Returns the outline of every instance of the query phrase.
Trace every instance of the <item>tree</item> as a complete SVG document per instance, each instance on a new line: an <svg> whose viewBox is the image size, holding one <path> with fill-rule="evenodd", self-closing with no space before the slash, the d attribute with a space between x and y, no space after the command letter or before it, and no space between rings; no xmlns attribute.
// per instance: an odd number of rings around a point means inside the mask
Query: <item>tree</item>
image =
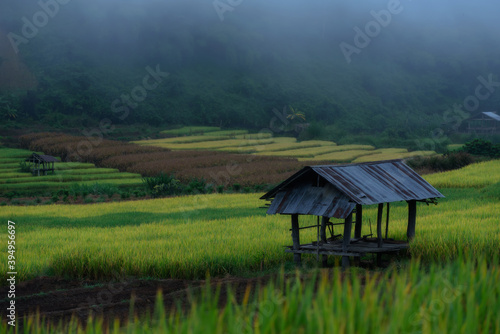
<svg viewBox="0 0 500 334"><path fill-rule="evenodd" d="M16 119L17 117L17 112L18 112L16 108L12 106L12 102L7 100L4 96L0 96L0 118L3 119Z"/></svg>

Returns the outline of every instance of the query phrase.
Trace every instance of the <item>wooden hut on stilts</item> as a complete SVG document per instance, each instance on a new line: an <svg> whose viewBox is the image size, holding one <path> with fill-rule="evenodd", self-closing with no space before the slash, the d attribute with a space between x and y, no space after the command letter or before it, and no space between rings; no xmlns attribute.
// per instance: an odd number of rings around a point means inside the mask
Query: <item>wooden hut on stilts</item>
<svg viewBox="0 0 500 334"><path fill-rule="evenodd" d="M32 153L30 157L25 160L25 162L28 162L31 171L33 175L38 176L43 175L47 175L47 172L52 172L53 175L55 171L54 163L60 161L53 156L45 155L40 155L36 153Z"/></svg>
<svg viewBox="0 0 500 334"><path fill-rule="evenodd" d="M291 216L292 245L287 251L294 254L295 264L301 264L301 254L316 254L319 261L320 255L325 266L328 255L342 256L342 264L344 268L349 266L349 257L361 257L368 253L376 253L380 264L381 254L395 252L408 248L408 243L415 235L417 202L435 203L436 199L444 196L404 163L401 159L357 164L309 166L305 167L260 198L271 201L267 214L283 214ZM388 238L390 202L407 201L408 208L407 240L396 241ZM376 238L370 234L361 236L363 220L363 206L378 204ZM317 231L317 240L310 243L300 244L300 230L315 227ZM299 215L317 215L317 225L299 227ZM333 234L333 225L343 225L343 236ZM387 211L384 237L382 231L384 203ZM330 221L331 218L343 219L343 222L335 223ZM354 237L351 239L351 230L354 223ZM331 237L327 239L327 227L330 231Z"/></svg>

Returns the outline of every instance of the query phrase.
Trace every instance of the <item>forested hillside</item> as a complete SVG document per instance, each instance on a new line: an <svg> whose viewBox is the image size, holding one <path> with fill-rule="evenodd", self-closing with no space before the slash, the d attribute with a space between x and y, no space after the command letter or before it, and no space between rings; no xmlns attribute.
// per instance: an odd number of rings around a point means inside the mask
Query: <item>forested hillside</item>
<svg viewBox="0 0 500 334"><path fill-rule="evenodd" d="M144 123L168 126L184 124L215 125L259 130L270 125L277 109L282 114L284 106L303 112L310 129L301 134L303 138L321 137L339 141L375 135L388 140L410 143L438 127L446 131L456 131L446 112L474 93L481 77L492 82L488 99L481 99L479 106L468 107L473 111L497 110L500 105L500 52L496 5L483 3L491 8L489 16L476 17L475 9L478 4L461 1L438 3L427 1L402 1L391 10L391 1L356 2L315 0L311 1L178 1L134 0L44 1L58 6L49 7L46 23L37 13L44 10L40 3L14 0L3 0L0 6L0 37L12 43L1 43L0 58L2 123L35 121L70 128L95 125L105 117L118 124ZM29 70L34 79L24 87L6 77L7 69L12 72L13 60L8 44L17 48L18 71ZM29 39L25 37L27 20L35 28ZM351 46L351 54L346 54L346 44Z"/></svg>

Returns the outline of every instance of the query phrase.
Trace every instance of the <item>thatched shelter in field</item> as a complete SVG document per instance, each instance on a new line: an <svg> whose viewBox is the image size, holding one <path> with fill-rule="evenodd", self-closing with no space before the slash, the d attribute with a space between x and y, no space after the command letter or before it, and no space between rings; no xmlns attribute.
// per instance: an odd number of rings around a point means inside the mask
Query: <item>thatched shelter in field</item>
<svg viewBox="0 0 500 334"><path fill-rule="evenodd" d="M32 153L32 155L24 161L29 163L30 169L33 175L37 175L38 176L43 175L47 175L47 172L51 171L53 174L55 169L54 164L59 161L55 157L47 155L40 155L36 153Z"/></svg>
<svg viewBox="0 0 500 334"><path fill-rule="evenodd" d="M293 253L295 262L300 265L302 254L307 253L321 255L325 266L328 255L342 256L342 266L349 266L349 257L360 257L367 253L377 253L380 260L380 254L394 252L408 248L408 241L415 236L416 214L417 202L434 203L436 199L444 196L404 163L401 159L357 164L309 166L305 167L260 198L272 201L266 213L291 215L292 244L287 251ZM388 238L390 202L406 201L408 205L408 213L407 240L399 241ZM376 230L376 238L370 234L361 236L363 220L363 206L378 204L378 210ZM317 228L317 240L306 244L300 244L300 229ZM317 225L299 227L299 215L317 215ZM387 203L387 212L384 238L382 234L382 223L384 203ZM333 230L334 225L343 225L343 235L334 235ZM343 222L336 223L330 222L331 218L343 219ZM354 238L351 239L351 229L354 223ZM332 237L327 239L326 232L327 227Z"/></svg>

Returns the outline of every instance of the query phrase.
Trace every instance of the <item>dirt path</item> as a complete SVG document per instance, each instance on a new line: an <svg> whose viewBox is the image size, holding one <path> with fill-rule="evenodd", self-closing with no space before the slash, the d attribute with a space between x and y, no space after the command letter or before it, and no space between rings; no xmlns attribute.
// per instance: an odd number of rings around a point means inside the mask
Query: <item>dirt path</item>
<svg viewBox="0 0 500 334"><path fill-rule="evenodd" d="M161 280L139 279L125 279L112 282L101 282L85 280L78 281L52 277L41 277L33 280L20 283L16 285L16 300L17 324L21 326L24 318L30 314L34 314L38 311L48 321L56 323L60 321L67 322L75 315L83 323L87 320L90 314L104 318L105 322L118 318L124 321L129 317L131 299L133 295L135 313L139 315L153 311L158 290L162 290L165 309L179 306L184 310L188 309L191 303L189 296L190 292L196 294L205 284L205 280L189 280L169 279ZM258 284L267 282L269 278L226 278L214 279L210 283L214 291L217 286L221 286L219 300L221 306L225 304L227 299L227 286L230 285L235 292L237 300L241 299L248 285L254 287ZM0 312L2 321L6 320L6 311L9 301L7 297L8 287L0 287Z"/></svg>

